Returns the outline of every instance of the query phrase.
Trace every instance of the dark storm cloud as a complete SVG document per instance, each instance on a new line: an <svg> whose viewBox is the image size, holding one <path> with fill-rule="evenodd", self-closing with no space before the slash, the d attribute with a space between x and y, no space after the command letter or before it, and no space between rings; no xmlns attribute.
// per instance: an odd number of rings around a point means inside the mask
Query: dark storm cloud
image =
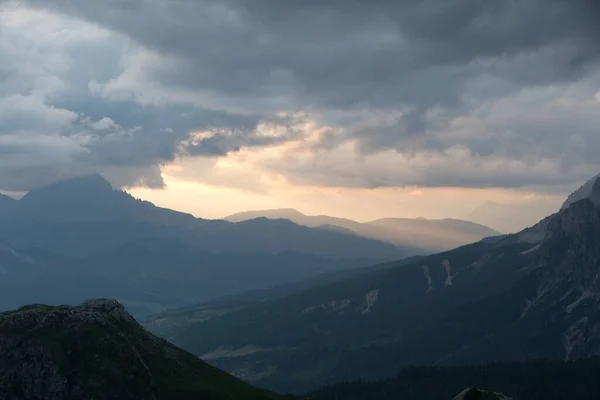
<svg viewBox="0 0 600 400"><path fill-rule="evenodd" d="M573 79L598 57L599 31L597 21L600 16L596 2L589 0L511 0L491 1L469 0L355 0L305 1L253 0L129 0L117 2L97 1L35 0L31 3L79 16L124 33L141 43L164 54L172 54L187 61L175 69L153 71L163 82L193 87L209 88L233 94L269 95L290 90L312 104L344 107L357 104L380 106L419 101L426 105L455 101L461 87L439 87L439 81L411 88L405 80L413 75L427 79L427 68L462 65L483 58L508 58L564 42L569 43L569 50L557 49L554 61L558 64L551 76L538 76L527 71L512 71L511 78L526 83L543 83L547 80ZM463 81L464 76L448 76ZM389 88L408 89L396 92ZM420 91L420 99L413 98Z"/></svg>
<svg viewBox="0 0 600 400"><path fill-rule="evenodd" d="M227 155L228 153L240 151L242 147L262 147L282 142L283 140L279 138L261 137L254 137L243 133L241 134L235 132L229 133L224 133L216 132L210 136L196 141L186 146L186 150L189 155L195 156L218 157Z"/></svg>
<svg viewBox="0 0 600 400"><path fill-rule="evenodd" d="M100 132L76 154L76 159L99 165L152 166L173 160L180 152L197 156L222 156L242 148L273 145L299 136L268 137L259 135L254 129L260 121L272 119L275 112L301 110L314 114L323 124L342 129L343 134L325 133L317 149L331 150L348 139L356 139L358 153L370 154L389 149L408 153L420 150L441 152L455 144L466 145L474 156L486 157L497 156L522 161L526 165L553 158L564 170L595 162L593 158L600 149L592 113L565 112L547 121L499 117L494 103L527 89L558 86L583 81L597 72L600 52L600 2L593 0L320 0L289 1L275 0L129 0L113 1L61 0L30 0L25 3L86 20L124 36L159 56L154 60L132 69L143 81L131 83L132 88L156 83L172 91L209 93L202 105L141 104L135 99L118 99L89 95L88 82L107 83L121 72L122 66L104 62L123 50L108 43L95 53L84 47L73 49L74 72L68 79L78 90L52 97L50 104L98 120L108 116L122 128L105 137ZM548 184L549 175L519 174L475 176L477 171L463 176L462 185L511 186L533 183ZM400 185L404 182L443 186L462 182L449 170L422 172L416 180L366 176L356 181L370 182L365 186ZM457 117L472 117L491 118L479 136L452 135L448 123ZM346 117L333 115L368 115L369 123ZM315 172L334 185L341 180L332 175ZM196 140L191 133L195 131L213 132ZM529 99L517 99L520 105L533 108ZM215 106L209 111L204 103L213 101ZM596 88L580 95L593 96ZM81 131L75 128L66 135Z"/></svg>
<svg viewBox="0 0 600 400"><path fill-rule="evenodd" d="M121 59L128 46L122 38L89 29L73 22L46 20L44 15L11 20L11 14L20 11L12 4L0 23L0 190L23 191L52 181L85 173L100 172L110 176L115 184L123 185L142 184L158 187L164 185L158 166L173 161L180 154L187 154L183 145L195 131L231 129L252 131L260 120L257 115L231 113L187 105L167 104L140 104L131 98L115 99L96 95L90 87L90 82L114 79L123 71ZM47 30L54 35L56 27L61 29L53 41L42 33ZM37 25L42 35L31 29L31 25ZM42 18L42 21L27 21L31 18Z"/></svg>
<svg viewBox="0 0 600 400"><path fill-rule="evenodd" d="M600 16L596 2L589 0L513 0L491 1L469 0L380 0L281 1L275 0L130 0L118 2L49 1L35 3L79 16L119 31L162 54L174 55L180 61L165 68L157 64L151 71L152 77L166 84L207 89L234 96L257 98L288 94L296 100L295 106L305 108L408 108L410 119L396 127L396 134L413 134L416 128L423 133L426 124L414 125L415 118L424 121L425 110L441 106L460 114L469 111L461 96L472 79L483 74L492 74L507 80L497 95L531 85L543 85L579 79L594 66L599 53L600 32L597 21ZM390 140L374 132L364 136L366 147L377 148ZM534 55L524 59L518 58L527 52Z"/></svg>
<svg viewBox="0 0 600 400"><path fill-rule="evenodd" d="M258 120L257 116L237 115L187 106L167 107L155 107L141 106L130 101L108 101L89 97L85 100L75 104L62 102L58 104L69 109L73 107L88 116L92 116L95 121L109 114L119 124L120 128L93 133L97 140L92 141L88 147L92 153L87 158L93 157L96 163L112 165L139 166L172 161L183 152L182 143L188 140L193 132L202 131L219 131L223 129L235 129L245 136L257 126Z"/></svg>

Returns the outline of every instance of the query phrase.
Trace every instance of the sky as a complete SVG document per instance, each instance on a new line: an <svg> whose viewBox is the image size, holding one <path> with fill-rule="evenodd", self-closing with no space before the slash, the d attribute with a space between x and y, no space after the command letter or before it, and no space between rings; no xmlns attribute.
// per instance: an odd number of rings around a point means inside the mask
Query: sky
<svg viewBox="0 0 600 400"><path fill-rule="evenodd" d="M99 173L137 197L203 217L218 218L241 210L294 207L306 213L342 216L364 221L383 217L472 218L504 231L517 230L556 210L567 194L600 171L600 2L593 0L303 0L0 0L0 191L17 196L35 187L86 173Z"/></svg>

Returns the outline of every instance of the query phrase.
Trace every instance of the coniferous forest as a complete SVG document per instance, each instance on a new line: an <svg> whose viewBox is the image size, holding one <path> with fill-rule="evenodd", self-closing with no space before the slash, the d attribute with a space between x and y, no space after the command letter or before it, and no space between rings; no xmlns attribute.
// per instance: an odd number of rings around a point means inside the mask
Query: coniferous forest
<svg viewBox="0 0 600 400"><path fill-rule="evenodd" d="M479 366L449 367L410 367L402 370L395 377L370 382L362 381L346 382L326 387L310 394L310 398L316 400L432 400L451 399L466 388L474 386L504 394L515 400L600 400L600 358L572 361L553 361L545 360L521 362L497 363Z"/></svg>

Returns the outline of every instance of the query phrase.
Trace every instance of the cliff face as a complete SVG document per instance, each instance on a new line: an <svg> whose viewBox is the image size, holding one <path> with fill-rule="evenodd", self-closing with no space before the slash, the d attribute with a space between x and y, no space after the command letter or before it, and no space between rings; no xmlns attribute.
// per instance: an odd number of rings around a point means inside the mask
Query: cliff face
<svg viewBox="0 0 600 400"><path fill-rule="evenodd" d="M121 304L112 300L93 300L76 307L52 307L41 305L28 306L15 311L0 314L0 398L4 400L75 400L94 399L98 400L225 399L245 398L252 399L275 399L278 395L256 389L208 365L187 353L148 333L126 312Z"/></svg>
<svg viewBox="0 0 600 400"><path fill-rule="evenodd" d="M590 356L600 354L600 178L595 184L592 191L587 198L574 203L553 217L548 227L545 238L539 250L540 284L528 312L545 315L544 323L550 331L555 330L560 333L566 359Z"/></svg>
<svg viewBox="0 0 600 400"><path fill-rule="evenodd" d="M92 394L99 399L123 398L156 399L155 382L142 356L132 341L149 340L150 337L137 330L135 321L127 314L121 305L113 301L92 301L75 308L36 306L25 307L17 311L0 314L0 399L50 399L85 398Z"/></svg>
<svg viewBox="0 0 600 400"><path fill-rule="evenodd" d="M540 249L540 265L543 276L540 289L544 291L552 290L557 284L569 284L573 289L584 290L600 290L600 276L598 275L600 264L600 208L590 200L586 199L573 204L567 209L556 215L549 224L544 241Z"/></svg>

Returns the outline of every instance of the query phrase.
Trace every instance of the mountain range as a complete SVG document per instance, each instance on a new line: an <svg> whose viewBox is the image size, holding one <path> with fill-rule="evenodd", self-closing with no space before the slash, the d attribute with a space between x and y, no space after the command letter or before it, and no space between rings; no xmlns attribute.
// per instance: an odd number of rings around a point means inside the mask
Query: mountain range
<svg viewBox="0 0 600 400"><path fill-rule="evenodd" d="M323 216L299 218L297 212L282 213L291 218L271 218L273 214L236 222L203 219L153 205L114 188L101 175L87 175L32 190L19 200L0 195L0 289L0 311L35 302L54 304L76 304L90 297L117 297L138 319L169 309L254 290L300 281L323 274L366 266L419 253L427 253L437 248L480 239L498 233L485 227L463 221L447 220L438 221L387 219L365 224Z"/></svg>
<svg viewBox="0 0 600 400"><path fill-rule="evenodd" d="M460 221L380 220L363 225L400 231L408 226L446 226L449 231L476 232L482 240L440 253L402 258L417 251L414 242L404 247L364 236L334 220L324 219L303 226L288 219L260 217L238 222L205 220L152 205L114 188L101 176L86 176L31 191L20 200L0 197L0 309L11 309L29 303L76 304L89 297L115 297L140 319L157 312L143 326L210 363L256 385L280 392L304 393L335 382L388 377L410 364L447 366L543 358L570 360L600 355L600 179L593 179L568 198L561 210L515 235L482 235L486 228ZM15 343L33 343L32 348L43 353L22 353L19 347L8 346L0 357L0 366L8 377L0 383L0 389L31 378L23 372L9 368L14 357L47 361L57 355L31 341L37 337L56 339L61 331L43 324L59 320L85 331L86 322L72 316L91 315L95 322L104 320L103 311L122 309L113 302L88 303L77 308L40 306L25 307L19 314L2 314L4 339L15 333ZM137 385L165 372L140 372L131 383ZM145 334L136 334L129 341L139 341ZM22 328L20 324L31 319L33 325ZM22 335L35 324L32 335ZM90 328L92 338L100 331ZM98 383L93 379L87 391ZM112 360L100 363L111 367ZM122 348L125 355L133 350Z"/></svg>
<svg viewBox="0 0 600 400"><path fill-rule="evenodd" d="M374 379L393 375L398 369L408 365L455 365L538 358L575 359L600 354L600 179L595 178L584 186L586 195L574 201L567 201L561 211L518 233L490 238L449 251L372 269L357 270L356 274L333 281L312 285L288 294L261 292L237 302L206 304L177 313L177 323L170 324L170 316L153 318L145 325L152 330L159 330L166 325L170 325L170 340L219 367L260 386L283 391L301 392L338 381L360 379ZM198 309L205 317L198 321Z"/></svg>
<svg viewBox="0 0 600 400"><path fill-rule="evenodd" d="M0 309L9 309L33 302L53 304L76 304L90 297L114 297L123 302L137 318L167 309L304 279L324 273L363 266L382 261L402 258L406 252L401 247L352 234L302 226L286 220L258 219L241 223L200 219L190 215L158 207L148 202L136 199L122 190L116 190L100 175L91 175L60 182L31 191L18 201L5 196L0 199Z"/></svg>
<svg viewBox="0 0 600 400"><path fill-rule="evenodd" d="M307 216L294 209L277 209L273 210L251 211L230 215L224 219L233 222L242 222L259 218L280 219L289 220L297 224L309 227L327 229L335 231L353 233L357 235L387 242L406 248L408 246L413 248L412 255L436 252L447 250L478 241L486 237L496 236L500 233L488 227L468 221L453 219L444 219L432 220L421 218L386 218L363 223L343 218L330 217L325 215L313 216Z"/></svg>
<svg viewBox="0 0 600 400"><path fill-rule="evenodd" d="M343 233L320 229L311 229L285 221L255 220L240 224L219 220L208 220L197 218L191 215L155 206L151 203L134 198L124 191L113 189L109 182L99 175L88 175L32 190L18 201L9 202L8 206L0 205L0 217L4 223L0 226L0 236L10 240L16 246L22 248L33 247L69 255L84 256L116 248L137 239L154 238L175 238L207 251L218 252L253 253L257 252L276 253L284 251L302 252L323 257L333 258L381 260L393 259L404 256L403 250L390 244Z"/></svg>

